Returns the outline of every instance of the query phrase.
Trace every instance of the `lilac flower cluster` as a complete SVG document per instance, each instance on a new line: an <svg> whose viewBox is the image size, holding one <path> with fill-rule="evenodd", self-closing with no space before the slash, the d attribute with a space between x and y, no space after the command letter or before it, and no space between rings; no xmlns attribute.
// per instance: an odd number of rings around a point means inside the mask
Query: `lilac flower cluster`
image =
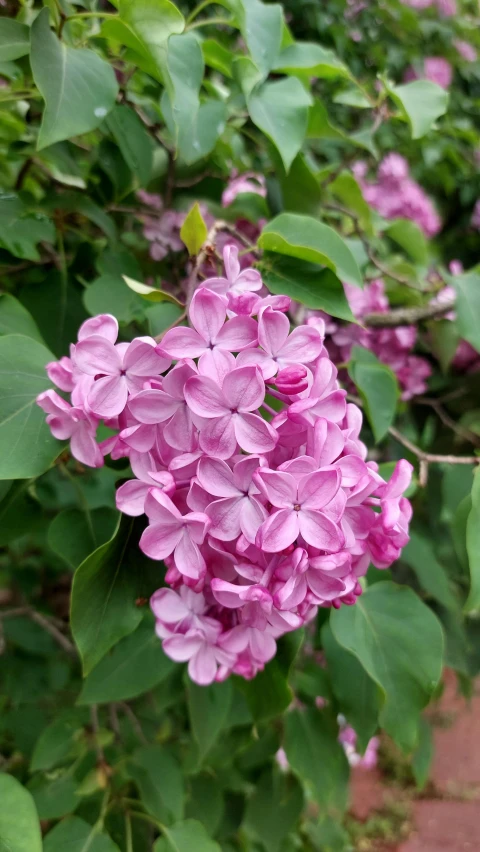
<svg viewBox="0 0 480 852"><path fill-rule="evenodd" d="M403 4L419 10L431 7L435 7L442 17L451 17L455 15L457 11L457 7L456 0L402 0Z"/></svg>
<svg viewBox="0 0 480 852"><path fill-rule="evenodd" d="M117 344L118 326L113 316L103 315L84 322L69 357L48 365L48 374L61 390L71 394L71 403L50 389L37 397L55 437L70 440L71 453L85 465L100 466L104 455L129 458L134 477L117 489L117 507L132 517L146 514L148 521L139 546L151 559L165 561L167 586L154 593L151 604L166 655L177 661L188 661L189 676L200 685L223 679L232 672L251 679L276 653L276 638L312 620L319 607L354 604L370 560L378 569L390 566L407 542L411 505L403 495L413 471L407 460L399 461L388 484L379 474L377 463L366 460L367 451L359 436L363 418L359 409L346 401L346 393L338 384L337 371L324 346L321 323L289 329L289 297L262 295L260 273L253 269L241 270L234 245L224 249L225 276L206 280L194 294L189 310L190 326L170 329L158 344L148 336ZM96 432L101 419L116 434L97 445Z"/></svg>
<svg viewBox="0 0 480 852"><path fill-rule="evenodd" d="M404 82L408 83L418 79L425 79L437 84L444 89L448 89L452 83L453 75L453 68L450 62L444 57L436 57L432 56L424 59L418 67L410 66L406 71L404 75Z"/></svg>
<svg viewBox="0 0 480 852"><path fill-rule="evenodd" d="M426 381L431 373L431 366L425 358L412 354L417 338L417 328L413 326L403 326L395 328L374 329L351 323L340 325L329 321L327 328L326 346L332 359L338 362L349 362L353 345L359 345L371 350L382 362L390 367L397 377L402 393L402 399L408 400L427 391ZM345 292L351 309L356 319L360 320L369 313L386 313L390 308L382 279L374 279L363 290L344 283ZM314 316L308 320L308 324L315 324L318 320Z"/></svg>
<svg viewBox="0 0 480 852"><path fill-rule="evenodd" d="M410 175L407 161L400 155L396 153L390 153L382 161L378 170L377 179L375 183L366 180L367 165L363 162L357 162L353 168L354 174L361 188L366 201L386 219L404 218L415 222L421 229L427 237L433 237L441 229L441 221L432 203L420 185L415 182Z"/></svg>

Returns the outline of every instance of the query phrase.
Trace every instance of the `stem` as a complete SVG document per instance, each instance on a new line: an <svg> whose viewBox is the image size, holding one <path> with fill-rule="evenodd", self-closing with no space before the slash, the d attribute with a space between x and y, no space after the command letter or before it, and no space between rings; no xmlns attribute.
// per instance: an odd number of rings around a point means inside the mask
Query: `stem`
<svg viewBox="0 0 480 852"><path fill-rule="evenodd" d="M160 342L165 334L171 329L175 327L185 320L187 316L186 312L183 312L171 325L158 335L154 338L156 342Z"/></svg>
<svg viewBox="0 0 480 852"><path fill-rule="evenodd" d="M213 18L196 21L185 27L185 31L189 31L193 29L213 25L215 26L220 25L225 25L230 27L234 27L233 19L228 19L221 17L213 17Z"/></svg>
<svg viewBox="0 0 480 852"><path fill-rule="evenodd" d="M120 702L119 706L127 716L129 719L138 739L144 744L148 744L147 738L145 736L142 728L138 719L135 714L126 702Z"/></svg>
<svg viewBox="0 0 480 852"><path fill-rule="evenodd" d="M214 0L202 0L193 10L187 18L186 23L187 26L198 16L202 10L216 1Z"/></svg>
<svg viewBox="0 0 480 852"><path fill-rule="evenodd" d="M91 725L93 734L98 766L104 766L106 762L105 757L102 746L99 742L98 736L99 732L99 727L98 708L96 704L93 704L90 709Z"/></svg>
<svg viewBox="0 0 480 852"><path fill-rule="evenodd" d="M414 454L417 458L426 463L465 464L480 464L480 456L463 456L449 455L433 454L423 451L401 433L395 427L390 427L389 432L393 438L403 445L407 449Z"/></svg>
<svg viewBox="0 0 480 852"><path fill-rule="evenodd" d="M134 852L133 847L132 827L131 820L131 816L128 810L125 814L125 834L126 852Z"/></svg>
<svg viewBox="0 0 480 852"><path fill-rule="evenodd" d="M68 638L64 636L61 632L52 622L52 620L28 606L22 606L1 612L0 610L0 622L6 618L22 616L26 616L36 623L52 636L61 648L70 655L77 656L75 647Z"/></svg>
<svg viewBox="0 0 480 852"><path fill-rule="evenodd" d="M384 328L388 328L414 324L420 321L443 316L451 311L455 304L455 300L450 300L442 304L431 304L419 307L406 307L400 308L384 313L370 313L363 317L361 324L367 327Z"/></svg>
<svg viewBox="0 0 480 852"><path fill-rule="evenodd" d="M477 447L480 447L480 437L469 429L464 427L460 424L456 423L445 410L442 406L439 400L426 397L417 397L413 399L414 404L425 405L431 407L446 427L450 429L461 438Z"/></svg>
<svg viewBox="0 0 480 852"><path fill-rule="evenodd" d="M74 13L71 15L66 16L66 22L76 19L103 18L114 18L118 19L119 15L114 13L110 13L104 12L97 11L93 12L82 12Z"/></svg>

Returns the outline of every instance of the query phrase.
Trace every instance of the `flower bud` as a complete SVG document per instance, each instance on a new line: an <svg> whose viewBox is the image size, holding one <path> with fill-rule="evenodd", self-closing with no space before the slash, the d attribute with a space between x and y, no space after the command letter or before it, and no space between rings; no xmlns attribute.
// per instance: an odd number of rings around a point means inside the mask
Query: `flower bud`
<svg viewBox="0 0 480 852"><path fill-rule="evenodd" d="M299 394L308 388L307 369L302 365L291 365L280 370L275 379L276 386L280 392L289 395Z"/></svg>

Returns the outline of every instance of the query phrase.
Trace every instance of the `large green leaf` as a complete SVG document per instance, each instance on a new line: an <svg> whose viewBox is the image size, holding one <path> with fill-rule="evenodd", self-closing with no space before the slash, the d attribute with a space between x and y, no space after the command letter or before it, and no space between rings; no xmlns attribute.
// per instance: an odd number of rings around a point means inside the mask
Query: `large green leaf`
<svg viewBox="0 0 480 852"><path fill-rule="evenodd" d="M40 826L36 809L32 796L13 776L1 772L0 779L0 848L3 852L42 852L42 844Z"/></svg>
<svg viewBox="0 0 480 852"><path fill-rule="evenodd" d="M260 2L260 0L239 0L239 10L240 28L252 59L264 78L274 66L281 46L283 25L283 15L282 6L278 4Z"/></svg>
<svg viewBox="0 0 480 852"><path fill-rule="evenodd" d="M263 257L261 263L261 270L264 283L271 292L277 294L285 294L309 308L317 310L323 310L329 314L350 321L355 321L346 297L342 283L332 271L318 265L292 258L280 256L267 252Z"/></svg>
<svg viewBox="0 0 480 852"><path fill-rule="evenodd" d="M139 526L130 518L123 516L116 533L109 542L102 545L79 566L73 579L71 606L71 622L72 632L83 662L84 675L87 675L119 640L136 629L143 617L142 607L137 604L137 600L148 596L161 584L162 576L161 565L146 558L138 548Z"/></svg>
<svg viewBox="0 0 480 852"><path fill-rule="evenodd" d="M143 804L149 813L157 819L169 824L183 818L185 796L184 783L180 766L169 750L157 744L153 744L137 749L134 753L129 766L129 771L138 787Z"/></svg>
<svg viewBox="0 0 480 852"><path fill-rule="evenodd" d="M288 171L293 161L300 150L305 139L308 123L308 109L312 103L312 98L297 78L292 77L274 82L268 82L253 91L248 99L248 108L251 118L255 125L267 135L278 150L286 170Z"/></svg>
<svg viewBox="0 0 480 852"><path fill-rule="evenodd" d="M183 32L185 24L183 16L177 7L169 0L120 0L119 5L120 18L107 20L102 27L102 34L124 44L131 49L131 59L139 64L145 70L161 82L164 82L164 78L168 37Z"/></svg>
<svg viewBox="0 0 480 852"><path fill-rule="evenodd" d="M466 530L466 544L470 573L470 589L467 601L465 605L465 611L470 612L480 609L480 477L477 467L472 487L471 497L472 505L468 516Z"/></svg>
<svg viewBox="0 0 480 852"><path fill-rule="evenodd" d="M113 314L120 322L127 323L137 320L141 321L144 317L146 305L141 296L130 288L126 286L120 275L104 274L91 283L84 292L83 300L86 308L92 316L107 312Z"/></svg>
<svg viewBox="0 0 480 852"><path fill-rule="evenodd" d="M231 681L227 680L223 683L215 683L206 687L199 686L192 682L188 681L188 706L191 729L198 746L200 761L207 754L215 742L219 738L226 723L230 710L233 694Z"/></svg>
<svg viewBox="0 0 480 852"><path fill-rule="evenodd" d="M31 27L31 63L34 80L46 103L36 148L41 149L54 143L92 130L99 126L114 106L118 88L113 68L91 50L73 48L60 41L50 28L49 9L42 9Z"/></svg>
<svg viewBox="0 0 480 852"><path fill-rule="evenodd" d="M83 306L79 288L70 280L67 285L58 270L51 270L43 280L37 280L24 286L19 295L21 302L33 317L47 345L56 356L68 355L70 343L76 340L79 326L88 316Z"/></svg>
<svg viewBox="0 0 480 852"><path fill-rule="evenodd" d="M153 164L153 146L152 141L145 127L135 112L129 107L125 105L116 105L107 117L106 122L109 130L112 134L127 164L138 179L140 186L146 186L150 180Z"/></svg>
<svg viewBox="0 0 480 852"><path fill-rule="evenodd" d="M432 597L448 609L455 609L459 606L450 586L448 575L444 567L435 557L434 543L432 539L413 530L410 533L410 540L402 552L402 559L414 570L423 589Z"/></svg>
<svg viewBox="0 0 480 852"><path fill-rule="evenodd" d="M394 420L399 394L398 382L392 370L376 358L372 352L359 346L353 346L349 366L349 373L357 388L364 402L364 406L376 441L380 441L387 433Z"/></svg>
<svg viewBox="0 0 480 852"><path fill-rule="evenodd" d="M14 19L6 18L0 18L0 62L8 62L16 59L28 54L30 50L30 32L29 27Z"/></svg>
<svg viewBox="0 0 480 852"><path fill-rule="evenodd" d="M164 837L157 840L153 848L153 852L194 852L221 852L219 844L210 838L201 822L191 819L177 823L168 828L163 829Z"/></svg>
<svg viewBox="0 0 480 852"><path fill-rule="evenodd" d="M56 778L50 779L38 776L29 784L29 790L32 794L40 820L58 819L74 811L79 804L80 800L76 793L78 782L66 773Z"/></svg>
<svg viewBox="0 0 480 852"><path fill-rule="evenodd" d="M328 668L331 678L332 689L339 704L340 711L357 733L357 747L362 753L378 727L378 718L381 701L380 692L378 686L369 676L356 657L350 653L337 642L329 626L325 625L322 631L322 643L327 658Z"/></svg>
<svg viewBox="0 0 480 852"><path fill-rule="evenodd" d="M323 48L318 43L302 42L297 42L286 47L277 58L274 65L274 69L288 74L299 72L303 72L311 76L322 78L350 77L350 72L333 51Z"/></svg>
<svg viewBox="0 0 480 852"><path fill-rule="evenodd" d="M87 718L85 710L80 710L75 708L64 712L43 730L35 745L30 767L32 772L43 770L47 771L64 762L78 750L80 741L79 735Z"/></svg>
<svg viewBox="0 0 480 852"><path fill-rule="evenodd" d="M25 534L34 532L42 522L42 512L40 504L27 489L31 483L27 480L20 480L11 484L0 503L0 546L3 546L9 542ZM8 481L4 481L2 485L9 485Z"/></svg>
<svg viewBox="0 0 480 852"><path fill-rule="evenodd" d="M62 510L53 520L48 530L48 543L51 548L66 561L71 568L75 569L97 548L112 537L118 521L118 513L111 509L105 507L91 511L87 508L84 512L74 508Z"/></svg>
<svg viewBox="0 0 480 852"><path fill-rule="evenodd" d="M278 770L266 769L256 783L253 793L248 801L243 824L246 831L263 844L267 852L279 852L284 839L295 826L303 808L303 792L301 786L293 774L286 775Z"/></svg>
<svg viewBox="0 0 480 852"><path fill-rule="evenodd" d="M445 114L448 105L449 95L443 88L429 80L416 80L412 82L397 86L393 86L388 89L389 93L398 106L402 109L410 125L413 139L420 138L430 131L437 118Z"/></svg>
<svg viewBox="0 0 480 852"><path fill-rule="evenodd" d="M41 343L44 342L37 326L31 315L15 297L9 294L0 294L0 335L15 334L20 334L31 338Z"/></svg>
<svg viewBox="0 0 480 852"><path fill-rule="evenodd" d="M199 94L204 72L204 63L200 44L192 32L181 35L174 35L169 39L166 66L166 90L162 98L162 108L167 125L174 138L179 154L186 163L190 164L210 153L224 128L227 115L225 103L217 100L210 100L201 104Z"/></svg>
<svg viewBox="0 0 480 852"><path fill-rule="evenodd" d="M316 802L323 808L332 808L343 810L347 803L349 768L343 748L337 739L338 729L335 719L325 711L320 711L315 708L294 710L285 716L285 737L284 746L290 766L310 790Z"/></svg>
<svg viewBox="0 0 480 852"><path fill-rule="evenodd" d="M58 824L46 834L43 848L44 852L81 852L120 852L119 848L110 837L102 832L98 825L92 825L77 816L70 816Z"/></svg>
<svg viewBox="0 0 480 852"><path fill-rule="evenodd" d="M388 582L378 582L366 590L354 607L345 607L331 613L330 622L335 639L357 657L369 675L379 685L383 695L383 705L380 715L381 724L393 739L406 751L413 749L417 742L420 713L430 699L441 675L443 658L443 636L441 627L436 617L411 589Z"/></svg>
<svg viewBox="0 0 480 852"><path fill-rule="evenodd" d="M122 639L113 649L87 676L78 700L78 704L105 703L131 699L151 689L164 680L173 669L174 664L163 652L161 643L154 630L154 626L149 619L146 623L142 623L133 634Z"/></svg>
<svg viewBox="0 0 480 852"><path fill-rule="evenodd" d="M36 396L50 387L50 382L45 371L45 365L54 358L43 345L32 339L21 335L7 335L0 338L0 445L2 449L0 457L0 479L22 479L38 476L47 470L59 453L62 445L52 437L50 430L45 421L45 414L36 403Z"/></svg>
<svg viewBox="0 0 480 852"><path fill-rule="evenodd" d="M362 279L360 271L352 253L341 237L333 229L311 217L290 213L282 213L269 222L264 228L259 238L258 242L261 248L314 263L321 264L330 268L343 281L357 285L362 287Z"/></svg>
<svg viewBox="0 0 480 852"><path fill-rule="evenodd" d="M401 246L414 262L422 265L426 265L428 261L428 244L423 232L415 222L407 219L397 219L385 229L389 237Z"/></svg>
<svg viewBox="0 0 480 852"><path fill-rule="evenodd" d="M288 681L290 669L303 641L303 632L298 630L282 637L277 644L277 654L252 680L248 681L241 678L237 678L237 686L243 692L250 710L256 722L264 721L282 714L290 704L293 698L293 693Z"/></svg>
<svg viewBox="0 0 480 852"><path fill-rule="evenodd" d="M55 228L53 222L42 214L30 212L26 204L14 193L2 193L0 197L0 248L4 248L17 258L35 261L41 260L37 245L41 242L53 243L55 239Z"/></svg>
<svg viewBox="0 0 480 852"><path fill-rule="evenodd" d="M480 353L480 272L475 269L452 279L457 295L456 304L457 322L457 326L460 336L466 340Z"/></svg>

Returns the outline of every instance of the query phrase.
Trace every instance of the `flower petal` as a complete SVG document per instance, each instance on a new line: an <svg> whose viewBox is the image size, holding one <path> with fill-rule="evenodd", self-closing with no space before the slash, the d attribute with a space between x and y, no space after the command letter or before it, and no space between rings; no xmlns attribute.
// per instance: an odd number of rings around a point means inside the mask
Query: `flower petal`
<svg viewBox="0 0 480 852"><path fill-rule="evenodd" d="M241 448L247 452L257 454L269 452L275 448L278 440L278 435L275 429L261 417L257 415L249 413L240 413L232 416L236 438Z"/></svg>
<svg viewBox="0 0 480 852"><path fill-rule="evenodd" d="M183 535L183 528L177 523L173 522L169 524L165 523L152 524L145 529L140 539L139 544L140 549L150 558L156 560L162 560L173 553Z"/></svg>
<svg viewBox="0 0 480 852"><path fill-rule="evenodd" d="M146 377L157 376L169 367L172 360L160 351L153 338L136 338L129 345L124 357L123 362L124 369L133 376Z"/></svg>
<svg viewBox="0 0 480 852"><path fill-rule="evenodd" d="M85 321L80 327L78 334L78 341L80 342L93 335L99 335L114 345L118 336L118 323L115 317L109 314L100 314Z"/></svg>
<svg viewBox="0 0 480 852"><path fill-rule="evenodd" d="M293 543L299 534L299 513L288 509L281 509L268 517L258 531L256 538L257 547L267 552L273 552L277 553L282 551Z"/></svg>
<svg viewBox="0 0 480 852"><path fill-rule="evenodd" d="M167 624L175 624L190 616L190 611L184 601L177 592L168 588L160 588L152 596L150 600L150 606L156 618Z"/></svg>
<svg viewBox="0 0 480 852"><path fill-rule="evenodd" d="M302 510L307 509L317 510L323 508L336 494L340 486L341 476L337 468L332 467L310 473L304 476L299 480L298 489L298 493L299 501L302 506Z"/></svg>
<svg viewBox="0 0 480 852"><path fill-rule="evenodd" d="M163 391L154 389L155 390L144 390L129 399L129 409L134 417L141 423L148 424L156 424L167 420L174 415L178 407L181 402Z"/></svg>
<svg viewBox="0 0 480 852"><path fill-rule="evenodd" d="M217 672L217 664L215 656L214 649L205 642L199 648L197 652L190 659L188 667L188 672L191 680L199 685L204 686L208 685L214 682Z"/></svg>
<svg viewBox="0 0 480 852"><path fill-rule="evenodd" d="M284 346L288 338L290 327L290 323L287 316L283 313L274 310L269 306L261 311L258 324L258 335L259 343L266 352L272 356L276 356Z"/></svg>
<svg viewBox="0 0 480 852"><path fill-rule="evenodd" d="M176 635L164 640L162 644L165 654L173 660L177 662L185 662L193 657L204 643L203 637L196 630L194 635Z"/></svg>
<svg viewBox="0 0 480 852"><path fill-rule="evenodd" d="M195 329L205 342L207 346L215 341L220 330L224 324L226 315L226 309L225 300L211 290L203 287L195 291L190 305L189 312L189 317L191 322Z"/></svg>
<svg viewBox="0 0 480 852"><path fill-rule="evenodd" d="M76 345L73 360L76 367L84 373L94 376L99 374L114 375L120 375L122 365L120 353L113 344L103 337L96 335L92 335L81 341Z"/></svg>
<svg viewBox="0 0 480 852"><path fill-rule="evenodd" d="M344 536L340 529L325 515L319 511L303 510L298 515L301 535L308 544L320 550L324 550L328 552L335 552L342 548L344 544Z"/></svg>
<svg viewBox="0 0 480 852"><path fill-rule="evenodd" d="M234 369L225 377L222 388L226 403L233 409L237 409L242 412L254 411L260 407L264 400L265 394L265 385L260 371L254 366L247 366Z"/></svg>
<svg viewBox="0 0 480 852"><path fill-rule="evenodd" d="M200 483L205 490L214 496L223 498L230 497L239 497L241 493L234 483L234 476L230 467L223 460L217 459L205 458L200 459L197 471L197 477Z"/></svg>
<svg viewBox="0 0 480 852"><path fill-rule="evenodd" d="M316 328L312 326L302 326L294 329L279 352L279 356L285 361L292 361L296 363L309 364L318 358L323 348L323 342Z"/></svg>
<svg viewBox="0 0 480 852"><path fill-rule="evenodd" d="M212 524L209 530L209 534L222 541L232 541L240 535L241 530L240 519L242 503L248 499L239 496L221 499L213 502L208 505L206 511L212 522Z"/></svg>
<svg viewBox="0 0 480 852"><path fill-rule="evenodd" d="M136 479L133 479L126 482L119 487L116 492L116 503L117 509L127 515L136 517L144 514L145 499L149 489L149 485Z"/></svg>
<svg viewBox="0 0 480 852"><path fill-rule="evenodd" d="M175 566L181 574L192 579L197 580L201 578L206 572L206 565L197 544L193 541L189 534L188 529L184 528L181 536L175 548L174 555Z"/></svg>
<svg viewBox="0 0 480 852"><path fill-rule="evenodd" d="M226 402L220 389L214 381L204 376L194 376L186 382L184 390L186 402L191 410L198 416L208 418L214 418L221 417L227 414L230 415L230 409Z"/></svg>
<svg viewBox="0 0 480 852"><path fill-rule="evenodd" d="M217 335L215 341L215 347L232 352L237 352L249 346L256 344L258 335L258 326L255 320L249 317L237 316L225 323Z"/></svg>
<svg viewBox="0 0 480 852"><path fill-rule="evenodd" d="M255 481L268 501L277 508L288 509L292 509L297 500L297 485L294 476L289 473L280 471L276 471L264 468L260 468L255 477Z"/></svg>
<svg viewBox="0 0 480 852"><path fill-rule="evenodd" d="M214 458L225 459L229 458L233 455L237 448L237 440L232 416L229 412L227 415L211 421L204 426L201 430L199 440L200 446L203 451Z"/></svg>
<svg viewBox="0 0 480 852"><path fill-rule="evenodd" d="M177 359L186 358L194 358L200 356L207 348L206 342L200 334L192 328L181 327L168 330L161 341L161 348L172 357Z"/></svg>
<svg viewBox="0 0 480 852"><path fill-rule="evenodd" d="M95 439L95 431L87 420L83 420L78 422L71 435L70 447L73 457L83 464L96 468L102 467L104 463L103 455Z"/></svg>
<svg viewBox="0 0 480 852"><path fill-rule="evenodd" d="M88 394L87 400L89 406L93 412L101 417L106 418L118 416L124 409L126 405L128 397L128 390L126 380L124 376L116 375L109 375L95 381Z"/></svg>

